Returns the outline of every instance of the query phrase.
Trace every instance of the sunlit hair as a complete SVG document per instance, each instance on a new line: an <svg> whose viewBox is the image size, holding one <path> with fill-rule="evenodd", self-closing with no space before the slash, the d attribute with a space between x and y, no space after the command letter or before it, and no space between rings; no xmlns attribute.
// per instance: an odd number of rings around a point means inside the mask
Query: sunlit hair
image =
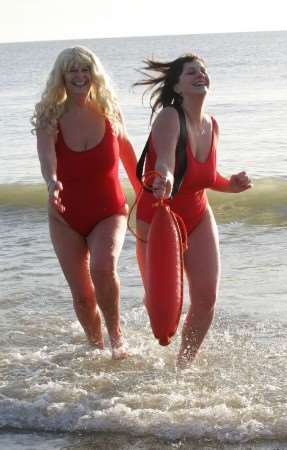
<svg viewBox="0 0 287 450"><path fill-rule="evenodd" d="M67 98L67 94L63 75L73 67L88 67L90 71L92 83L90 91L90 100L104 117L109 119L116 134L121 134L123 130L123 126L119 110L118 102L113 90L109 79L101 63L92 51L82 46L77 46L65 49L58 55L53 68L49 75L45 90L42 94L40 102L36 104L33 116L31 122L34 127L33 131L40 129L46 130L49 134L53 133L57 130L58 122L64 111Z"/></svg>
<svg viewBox="0 0 287 450"><path fill-rule="evenodd" d="M175 92L174 87L178 83L179 78L183 71L184 64L191 62L197 61L206 66L205 61L200 57L192 53L188 53L172 61L166 62L161 62L150 59L146 59L142 62L146 65L139 71L145 78L142 80L134 83L134 86L143 85L148 86L143 95L151 91L150 100L150 105L152 110L151 121L153 116L159 109L176 103L179 104L182 102L182 96ZM148 72L154 72L160 75L153 75Z"/></svg>

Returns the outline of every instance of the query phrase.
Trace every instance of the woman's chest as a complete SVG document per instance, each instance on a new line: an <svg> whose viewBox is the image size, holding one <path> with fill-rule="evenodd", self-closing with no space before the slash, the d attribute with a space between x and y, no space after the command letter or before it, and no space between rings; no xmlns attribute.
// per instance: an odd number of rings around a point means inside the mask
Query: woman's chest
<svg viewBox="0 0 287 450"><path fill-rule="evenodd" d="M216 150L213 146L207 155L207 161L201 162L194 158L193 153L188 145L186 149L187 153L187 164L186 173L184 179L184 188L191 190L198 190L210 187L214 183L216 175Z"/></svg>
<svg viewBox="0 0 287 450"><path fill-rule="evenodd" d="M65 143L70 149L74 151L79 152L85 151L96 147L103 139L105 135L106 128L105 119L96 120L92 118L81 119L71 118L63 118L60 123L61 128Z"/></svg>

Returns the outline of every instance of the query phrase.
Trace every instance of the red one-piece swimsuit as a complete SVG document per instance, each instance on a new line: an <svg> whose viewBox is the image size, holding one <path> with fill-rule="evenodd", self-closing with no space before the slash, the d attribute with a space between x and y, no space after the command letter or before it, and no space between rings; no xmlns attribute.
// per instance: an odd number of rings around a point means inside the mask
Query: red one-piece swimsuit
<svg viewBox="0 0 287 450"><path fill-rule="evenodd" d="M99 222L115 214L123 214L124 207L126 200L119 179L118 171L119 161L119 147L118 140L112 129L110 122L106 118L104 136L100 143L94 147L84 151L75 151L66 146L60 126L55 149L56 147L57 167L57 176L63 185L63 189L60 194L65 210L62 215L65 220L71 227L82 235L86 237Z"/></svg>
<svg viewBox="0 0 287 450"><path fill-rule="evenodd" d="M207 159L205 162L200 162L194 157L188 142L186 146L187 162L187 167L181 187L175 197L166 201L175 213L181 216L185 224L188 235L192 232L204 217L208 206L208 201L206 193L206 188L216 186L217 176L221 177L216 170L216 151L217 139L215 131L216 123L212 116L212 140ZM155 210L153 206L156 202L156 199L151 192L144 191L139 201L137 208L137 219L138 219L150 224ZM145 173L154 170L156 159L156 154L151 138L150 145L147 155L145 167Z"/></svg>

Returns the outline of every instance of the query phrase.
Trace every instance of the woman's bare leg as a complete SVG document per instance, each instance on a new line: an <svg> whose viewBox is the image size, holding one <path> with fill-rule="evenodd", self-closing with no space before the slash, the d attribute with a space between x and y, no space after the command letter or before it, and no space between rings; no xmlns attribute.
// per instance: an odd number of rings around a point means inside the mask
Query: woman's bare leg
<svg viewBox="0 0 287 450"><path fill-rule="evenodd" d="M124 359L127 355L124 346L120 323L120 282L117 271L117 266L119 257L124 241L126 230L127 218L123 215L114 215L98 223L88 237L87 242L90 253L90 272L94 284L97 301L104 317L110 339L114 359Z"/></svg>
<svg viewBox="0 0 287 450"><path fill-rule="evenodd" d="M211 324L214 314L214 307L216 299L219 281L220 271L219 249L218 234L217 227L211 209L209 209L203 219L189 237L189 246L184 258L186 275L188 279L191 302L183 327L182 334L182 339L177 361L179 367L184 367L193 360L197 353Z"/></svg>
<svg viewBox="0 0 287 450"><path fill-rule="evenodd" d="M99 309L97 305L93 283L90 274L89 262L90 264L89 252L86 241L81 235L69 227L58 213L52 211L49 215L49 226L51 239L57 256L71 291L73 299L73 303L76 314L81 324L90 343L100 348L104 347L101 329L101 318Z"/></svg>

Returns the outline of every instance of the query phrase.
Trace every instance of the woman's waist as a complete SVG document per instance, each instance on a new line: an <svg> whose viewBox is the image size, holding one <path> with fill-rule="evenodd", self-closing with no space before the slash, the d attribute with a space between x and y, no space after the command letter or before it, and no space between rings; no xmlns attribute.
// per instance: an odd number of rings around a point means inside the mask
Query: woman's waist
<svg viewBox="0 0 287 450"><path fill-rule="evenodd" d="M176 194L174 198L166 199L166 203L170 205L171 207L174 206L190 207L191 205L196 208L196 207L204 205L208 203L208 201L205 189L194 191L180 191ZM140 198L138 203L138 207L143 207L148 204L155 204L159 201L151 192L144 190Z"/></svg>
<svg viewBox="0 0 287 450"><path fill-rule="evenodd" d="M62 181L71 182L90 182L100 183L104 182L108 180L118 179L118 165L113 162L101 163L96 164L92 161L85 161L85 165L79 162L71 164L69 161L63 161L62 159L58 159L57 164L57 174L58 178Z"/></svg>
<svg viewBox="0 0 287 450"><path fill-rule="evenodd" d="M68 197L71 199L80 199L84 196L88 198L103 199L116 198L114 197L124 198L124 193L121 185L118 180L107 180L104 182L99 182L96 180L70 180L60 179L63 185L63 189L60 194L62 198L64 197Z"/></svg>
<svg viewBox="0 0 287 450"><path fill-rule="evenodd" d="M178 194L172 199L165 200L166 202L174 213L181 217L184 222L189 234L192 230L205 214L208 207L208 199L205 190L202 191L193 193L195 195L185 194ZM156 205L158 204L158 200L150 193L144 192L138 203L136 215L137 219L147 223L151 223L154 214L156 210Z"/></svg>
<svg viewBox="0 0 287 450"><path fill-rule="evenodd" d="M120 185L120 181L117 173L111 173L107 174L103 173L98 173L94 171L91 173L66 173L57 169L57 176L58 180L62 182L62 184L69 188L74 188L76 187L80 189L85 189L86 187L90 188L92 186L102 188L106 188L115 186Z"/></svg>

